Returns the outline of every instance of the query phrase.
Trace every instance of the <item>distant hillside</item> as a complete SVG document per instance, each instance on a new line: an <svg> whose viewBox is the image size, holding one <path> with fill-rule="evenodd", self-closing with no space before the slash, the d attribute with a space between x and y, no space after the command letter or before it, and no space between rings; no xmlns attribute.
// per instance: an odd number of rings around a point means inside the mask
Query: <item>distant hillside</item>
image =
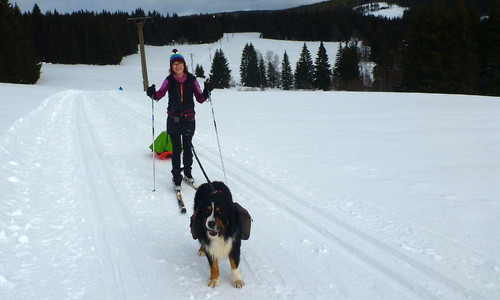
<svg viewBox="0 0 500 300"><path fill-rule="evenodd" d="M313 4L301 6L289 9L285 9L284 11L292 11L296 12L305 11L322 11L335 9L343 7L352 8L359 5L372 3L385 2L391 4L396 4L403 7L415 8L421 5L425 5L430 4L437 1L435 0L383 0L379 1L373 0L330 0ZM485 14L490 6L493 2L493 0L470 0L474 5L478 11ZM446 6L453 6L457 4L458 0L440 0L437 2L442 3ZM469 2L469 0L464 0L465 4Z"/></svg>
<svg viewBox="0 0 500 300"><path fill-rule="evenodd" d="M372 2L376 2L374 1L352 0L328 0L330 1L325 1L313 4L301 6L289 9L285 9L285 11L299 12L302 11L320 11L336 9L342 7L349 7L351 8L358 5L367 3Z"/></svg>

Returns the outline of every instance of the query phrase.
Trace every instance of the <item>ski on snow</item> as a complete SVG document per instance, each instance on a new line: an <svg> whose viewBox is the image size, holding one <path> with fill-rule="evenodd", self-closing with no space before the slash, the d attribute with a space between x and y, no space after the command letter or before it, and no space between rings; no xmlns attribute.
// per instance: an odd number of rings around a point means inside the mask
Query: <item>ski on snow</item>
<svg viewBox="0 0 500 300"><path fill-rule="evenodd" d="M181 191L176 191L176 196L178 203L179 209L181 213L186 213L186 209L183 199ZM183 181L193 188L193 189L197 190L199 188L193 183L189 182L187 178L185 177L183 177Z"/></svg>
<svg viewBox="0 0 500 300"><path fill-rule="evenodd" d="M193 183L189 182L187 178L188 177L183 176L183 181L193 188L193 189L197 190L198 188L198 186Z"/></svg>
<svg viewBox="0 0 500 300"><path fill-rule="evenodd" d="M180 212L182 213L186 213L186 208L183 201L182 196L182 195L181 191L176 191L176 195Z"/></svg>

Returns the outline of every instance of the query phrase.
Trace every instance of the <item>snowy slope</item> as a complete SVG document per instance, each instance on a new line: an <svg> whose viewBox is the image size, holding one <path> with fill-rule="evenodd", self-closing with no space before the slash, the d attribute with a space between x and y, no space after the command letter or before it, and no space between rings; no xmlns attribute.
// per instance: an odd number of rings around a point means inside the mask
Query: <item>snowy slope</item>
<svg viewBox="0 0 500 300"><path fill-rule="evenodd" d="M500 172L500 102L498 97L388 93L360 93L268 90L264 91L214 90L213 103L229 185L236 200L248 209L254 219L251 239L243 242L241 272L247 286L240 290L230 286L229 262L222 262L220 287L207 288L208 262L196 254L198 247L188 231L194 191L184 187L188 215L178 213L170 182L170 161L156 161L156 192L152 192L151 124L151 103L143 93L139 57L135 54L116 67L44 65L41 82L36 86L0 84L0 173L0 299L272 299L497 299L500 295L500 211L498 179ZM280 53L286 49L294 66L303 43L262 40L255 34L237 34L213 45L177 46L182 53L194 53L194 61L209 71L209 50L222 45L236 79L241 52L246 42L252 42L258 50ZM193 142L211 180L223 180L210 103L197 105L197 131ZM150 83L162 84L171 47L146 47ZM166 100L155 105L156 133L164 129ZM336 43L325 45L331 60L335 57ZM194 177L202 183L201 170L195 165ZM318 45L308 43L314 56Z"/></svg>
<svg viewBox="0 0 500 300"><path fill-rule="evenodd" d="M389 4L385 2L380 2L376 3L365 4L354 8L354 9L366 15L370 15L378 17L381 17L389 19L402 18L405 12L408 8L400 6L396 4Z"/></svg>

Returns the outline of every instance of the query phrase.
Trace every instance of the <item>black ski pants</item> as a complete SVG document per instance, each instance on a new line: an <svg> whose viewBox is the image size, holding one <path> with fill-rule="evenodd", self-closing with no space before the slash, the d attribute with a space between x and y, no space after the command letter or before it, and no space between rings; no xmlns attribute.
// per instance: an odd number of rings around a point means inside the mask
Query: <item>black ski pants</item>
<svg viewBox="0 0 500 300"><path fill-rule="evenodd" d="M172 144L172 172L174 181L176 184L180 184L182 180L181 170L184 170L184 174L190 176L193 162L192 141L195 129L195 121L190 122L176 121L174 117L168 115L167 120L167 133L169 134ZM181 152L184 151L182 159L183 165L183 169L181 169Z"/></svg>
<svg viewBox="0 0 500 300"><path fill-rule="evenodd" d="M181 170L181 157L182 149L184 152L182 158L184 172L190 174L192 166L193 161L192 146L192 140L193 136L189 135L171 134L170 136L172 143L173 150L172 157L172 172Z"/></svg>

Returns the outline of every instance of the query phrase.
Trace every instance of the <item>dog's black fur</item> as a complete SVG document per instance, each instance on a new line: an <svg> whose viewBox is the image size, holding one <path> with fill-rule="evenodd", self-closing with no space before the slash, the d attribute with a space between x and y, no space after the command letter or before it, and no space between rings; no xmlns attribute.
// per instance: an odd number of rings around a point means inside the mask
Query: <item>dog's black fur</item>
<svg viewBox="0 0 500 300"><path fill-rule="evenodd" d="M194 213L191 219L191 231L194 239L198 240L201 246L199 252L200 255L206 254L211 270L211 275L207 286L214 287L218 285L219 275L218 259L228 256L231 266L231 278L235 287L240 288L244 286L244 282L241 278L239 270L240 258L240 253L242 230L238 215L229 189L224 183L216 181L212 183L213 188L207 183L201 185L196 192L194 202Z"/></svg>

